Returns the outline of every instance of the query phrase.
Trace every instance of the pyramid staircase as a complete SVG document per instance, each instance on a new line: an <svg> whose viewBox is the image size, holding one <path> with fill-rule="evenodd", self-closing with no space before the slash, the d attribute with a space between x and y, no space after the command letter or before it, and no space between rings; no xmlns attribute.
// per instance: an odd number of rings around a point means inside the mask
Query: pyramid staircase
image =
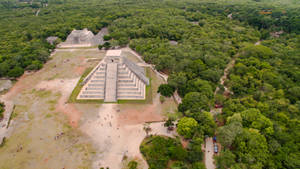
<svg viewBox="0 0 300 169"><path fill-rule="evenodd" d="M100 100L104 100L104 102L115 102L118 100L141 100L145 99L146 93L146 85L126 64L122 63L105 63L103 62L98 65L92 71L84 80L82 89L77 98L78 99L87 99Z"/></svg>

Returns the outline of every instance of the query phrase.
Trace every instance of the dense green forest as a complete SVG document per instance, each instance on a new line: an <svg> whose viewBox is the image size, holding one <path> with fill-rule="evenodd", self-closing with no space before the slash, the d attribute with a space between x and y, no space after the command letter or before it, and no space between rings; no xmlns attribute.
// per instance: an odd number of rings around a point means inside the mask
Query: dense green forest
<svg viewBox="0 0 300 169"><path fill-rule="evenodd" d="M264 40L261 45L255 46L250 44L240 49L240 55L234 68L230 73L230 77L227 82L233 92L232 97L224 102L224 106L223 113L221 118L226 122L224 126L219 128L217 133L225 150L217 159L220 164L220 168L226 168L233 166L240 168L300 168L300 162L299 144L300 140L300 123L299 119L300 97L300 76L299 67L300 61L299 48L300 43L299 35L287 35L279 39L272 39ZM236 159L229 162L225 160L229 158Z"/></svg>
<svg viewBox="0 0 300 169"><path fill-rule="evenodd" d="M300 2L296 0L185 0L180 1L170 0L84 0L36 0L32 1L0 0L0 77L20 77L25 70L39 70L47 60L51 51L55 46L47 43L46 38L50 36L57 36L63 41L73 29L80 29L87 28L95 33L104 27L108 27L110 33L106 47L123 46L128 45L142 55L144 60L149 63L154 64L156 69L169 75L168 84L160 87L160 92L169 97L176 89L183 100L178 109L185 118L179 119L177 132L190 142L187 149L180 149L176 141L160 138L153 138L154 143L149 147L141 149L149 164L156 168L165 168L169 159L174 162L173 168L203 168L201 146L206 135L211 136L217 134L218 140L222 145L222 150L220 155L216 157L217 168L300 168L300 52ZM234 68L230 72L225 84L232 93L228 97L223 96L224 86L219 85L219 80L226 66L233 58L237 58ZM219 123L215 124L215 119L209 112L216 102L223 106L223 113L217 116ZM215 95L213 94L217 86L222 89ZM181 153L181 158L174 155L175 150ZM171 149L163 149L155 147L164 145ZM274 37L274 32L282 31L280 35ZM261 45L253 45L260 40ZM161 158L165 160L155 164ZM35 15L40 8L39 16Z"/></svg>

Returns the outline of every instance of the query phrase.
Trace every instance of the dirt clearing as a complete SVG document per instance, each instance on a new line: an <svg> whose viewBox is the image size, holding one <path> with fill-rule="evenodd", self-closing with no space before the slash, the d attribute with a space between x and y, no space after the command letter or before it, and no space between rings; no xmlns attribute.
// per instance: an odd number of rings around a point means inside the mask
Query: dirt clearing
<svg viewBox="0 0 300 169"><path fill-rule="evenodd" d="M6 133L8 137L5 143L0 149L0 168L26 169L39 168L66 168L71 169L90 168L92 161L92 157L95 151L90 139L78 130L72 128L70 124L74 127L78 126L79 117L75 105L71 105L65 104L68 97L77 81L80 77L83 69L87 67L93 66L98 63L85 61L89 58L99 58L103 57L103 52L97 51L88 51L74 52L58 51L52 57L44 66L44 68L36 72L25 73L10 90L1 96L2 101L14 103L15 108L11 117L10 125L9 129ZM75 73L69 70L78 70Z"/></svg>

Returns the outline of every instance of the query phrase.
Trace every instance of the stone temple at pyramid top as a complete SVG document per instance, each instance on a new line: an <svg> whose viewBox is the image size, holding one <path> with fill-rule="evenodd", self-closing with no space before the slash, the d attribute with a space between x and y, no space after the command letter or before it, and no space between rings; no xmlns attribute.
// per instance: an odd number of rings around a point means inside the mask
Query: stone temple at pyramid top
<svg viewBox="0 0 300 169"><path fill-rule="evenodd" d="M60 43L58 46L58 47L65 48L87 47L96 46L100 44L104 44L103 36L107 34L108 34L107 28L104 28L102 29L95 35L90 31L86 28L82 30L73 30L68 36L65 42Z"/></svg>
<svg viewBox="0 0 300 169"><path fill-rule="evenodd" d="M122 55L122 50L109 50L104 58L99 63L89 74L83 81L83 86L77 98L78 100L84 99L93 100L104 100L104 102L117 102L117 100L144 100L146 97L146 86L150 83L148 78L146 77L144 68L140 67Z"/></svg>

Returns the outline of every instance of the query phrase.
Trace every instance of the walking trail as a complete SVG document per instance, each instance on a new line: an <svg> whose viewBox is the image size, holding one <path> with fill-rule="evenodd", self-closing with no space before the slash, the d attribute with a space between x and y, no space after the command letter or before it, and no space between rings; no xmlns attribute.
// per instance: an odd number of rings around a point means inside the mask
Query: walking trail
<svg viewBox="0 0 300 169"><path fill-rule="evenodd" d="M207 169L215 169L216 167L214 163L213 157L214 155L214 146L213 139L210 137L205 139L205 165ZM223 75L220 79L220 84L224 86L224 94L229 93L230 93L229 89L224 84L224 83L228 77L229 71L231 69L234 67L238 54L229 62L224 70L224 74ZM210 112L212 115L216 115L222 112L222 108L213 108L215 107L211 108ZM218 86L213 94L216 95L220 89Z"/></svg>
<svg viewBox="0 0 300 169"><path fill-rule="evenodd" d="M205 143L205 165L207 169L215 169L216 167L213 160L214 152L213 140L210 136L210 138L206 138ZM224 74L223 75L220 79L220 84L224 86L224 95L228 94L232 94L232 93L228 88L228 87L224 85L224 83L227 79L228 78L229 70L233 68L235 64L236 60L239 56L239 52L238 54L233 57L233 58L229 63L224 70ZM222 108L211 108L210 113L212 113L212 115L216 115L222 112ZM217 87L214 93L214 95L216 95L220 89ZM261 39L254 44L255 45L260 45L261 43Z"/></svg>

